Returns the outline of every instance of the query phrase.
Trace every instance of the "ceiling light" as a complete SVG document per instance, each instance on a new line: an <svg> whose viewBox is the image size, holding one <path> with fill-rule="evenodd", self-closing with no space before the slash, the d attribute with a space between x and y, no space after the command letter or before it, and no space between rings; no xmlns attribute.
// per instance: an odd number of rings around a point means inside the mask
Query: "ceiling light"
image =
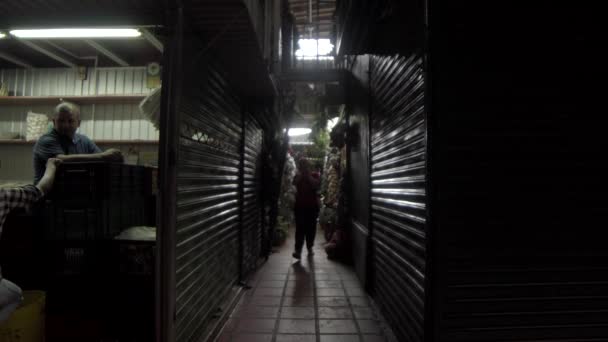
<svg viewBox="0 0 608 342"><path fill-rule="evenodd" d="M288 135L292 137L306 135L311 133L311 129L309 128L290 128L288 132Z"/></svg>
<svg viewBox="0 0 608 342"><path fill-rule="evenodd" d="M138 37L142 34L137 29L127 28L59 28L57 29L41 29L19 30L11 30L10 34L20 38L121 38Z"/></svg>
<svg viewBox="0 0 608 342"><path fill-rule="evenodd" d="M295 54L298 58L310 57L323 56L327 56L333 51L334 45L330 43L330 39L299 39L298 42L299 48Z"/></svg>
<svg viewBox="0 0 608 342"><path fill-rule="evenodd" d="M327 130L330 131L335 127L339 120L339 117L336 117L327 121Z"/></svg>
<svg viewBox="0 0 608 342"><path fill-rule="evenodd" d="M7 37L6 36L6 34L2 32L0 32L0 39L3 38Z"/></svg>

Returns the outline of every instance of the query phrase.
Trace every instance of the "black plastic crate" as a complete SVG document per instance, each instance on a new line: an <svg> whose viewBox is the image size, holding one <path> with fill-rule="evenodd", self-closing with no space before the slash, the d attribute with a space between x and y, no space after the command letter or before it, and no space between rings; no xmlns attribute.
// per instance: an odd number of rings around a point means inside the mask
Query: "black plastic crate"
<svg viewBox="0 0 608 342"><path fill-rule="evenodd" d="M112 268L108 263L110 256L109 245L107 241L62 241L58 242L50 242L46 247L46 269L51 277L63 277L68 276L91 277L95 278L106 275L110 275Z"/></svg>
<svg viewBox="0 0 608 342"><path fill-rule="evenodd" d="M64 202L57 201L47 203L45 210L46 224L45 230L47 239L54 240L94 240L107 238L111 233L105 222L104 217L106 214L105 206L96 201L80 201Z"/></svg>
<svg viewBox="0 0 608 342"><path fill-rule="evenodd" d="M145 225L150 223L150 215L155 215L150 210L149 199L151 195L151 169L146 167L111 163L95 162L91 163L65 163L60 166L55 186L45 209L47 226L45 230L48 239L57 240L88 240L111 239L128 227Z"/></svg>
<svg viewBox="0 0 608 342"><path fill-rule="evenodd" d="M59 200L64 199L76 199L74 198L93 200L99 200L127 193L138 195L145 195L148 191L145 184L146 178L146 167L133 165L99 162L80 162L76 163L64 163L59 166L53 190L48 198Z"/></svg>
<svg viewBox="0 0 608 342"><path fill-rule="evenodd" d="M156 245L156 241L142 241L120 240L115 240L112 244L113 261L117 267L117 271L120 275L137 276L150 276L154 274L155 267Z"/></svg>

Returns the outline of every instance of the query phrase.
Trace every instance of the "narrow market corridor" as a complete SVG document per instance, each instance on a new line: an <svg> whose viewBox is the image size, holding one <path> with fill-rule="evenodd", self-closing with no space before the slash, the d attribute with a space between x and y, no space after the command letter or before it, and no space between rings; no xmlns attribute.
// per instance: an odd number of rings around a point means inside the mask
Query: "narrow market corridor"
<svg viewBox="0 0 608 342"><path fill-rule="evenodd" d="M304 251L300 262L291 256L294 240L294 231L292 230L288 239L269 259L250 280L251 289L246 292L227 321L217 342L369 342L392 341L385 336L391 336L390 331L374 309L352 268L337 261L328 260L322 245L322 232L318 232L314 250L314 256L308 257Z"/></svg>

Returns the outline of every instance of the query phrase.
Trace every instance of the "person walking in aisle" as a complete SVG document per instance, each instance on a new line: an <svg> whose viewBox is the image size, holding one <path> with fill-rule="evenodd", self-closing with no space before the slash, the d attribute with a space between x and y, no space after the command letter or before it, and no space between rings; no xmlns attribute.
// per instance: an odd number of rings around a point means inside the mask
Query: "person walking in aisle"
<svg viewBox="0 0 608 342"><path fill-rule="evenodd" d="M309 161L302 157L298 162L298 171L293 181L296 188L296 198L294 207L294 211L296 224L296 230L295 249L293 255L294 258L301 259L301 252L305 239L309 256L313 255L313 248L316 231L316 226L319 209L319 200L317 192L319 188L320 182L318 174L311 172Z"/></svg>

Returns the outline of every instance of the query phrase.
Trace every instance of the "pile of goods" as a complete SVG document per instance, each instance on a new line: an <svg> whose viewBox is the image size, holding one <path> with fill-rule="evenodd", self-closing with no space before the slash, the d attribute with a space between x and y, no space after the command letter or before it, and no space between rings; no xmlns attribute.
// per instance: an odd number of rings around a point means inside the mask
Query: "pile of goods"
<svg viewBox="0 0 608 342"><path fill-rule="evenodd" d="M338 211L337 213L340 184L340 155L337 148L333 148L328 155L327 158L323 180L321 188L321 192L323 200L319 218L319 223L325 234L326 241L329 241L333 232L336 228L338 221Z"/></svg>
<svg viewBox="0 0 608 342"><path fill-rule="evenodd" d="M351 253L348 251L349 241L349 232L345 229L347 208L345 195L346 193L347 179L346 174L347 170L346 165L347 157L346 150L346 126L343 116L333 129L330 134L332 148L328 156L327 163L325 169L326 178L323 195L324 195L323 206L320 218L321 227L323 228L325 237L328 242L325 246L325 250L329 258L334 259L346 257Z"/></svg>
<svg viewBox="0 0 608 342"><path fill-rule="evenodd" d="M295 161L292 155L288 153L285 163L281 180L281 185L279 201L279 214L277 218L277 224L273 243L275 246L280 245L285 241L290 225L293 224L294 220L293 208L295 204L296 190L295 186L292 183L297 171Z"/></svg>

